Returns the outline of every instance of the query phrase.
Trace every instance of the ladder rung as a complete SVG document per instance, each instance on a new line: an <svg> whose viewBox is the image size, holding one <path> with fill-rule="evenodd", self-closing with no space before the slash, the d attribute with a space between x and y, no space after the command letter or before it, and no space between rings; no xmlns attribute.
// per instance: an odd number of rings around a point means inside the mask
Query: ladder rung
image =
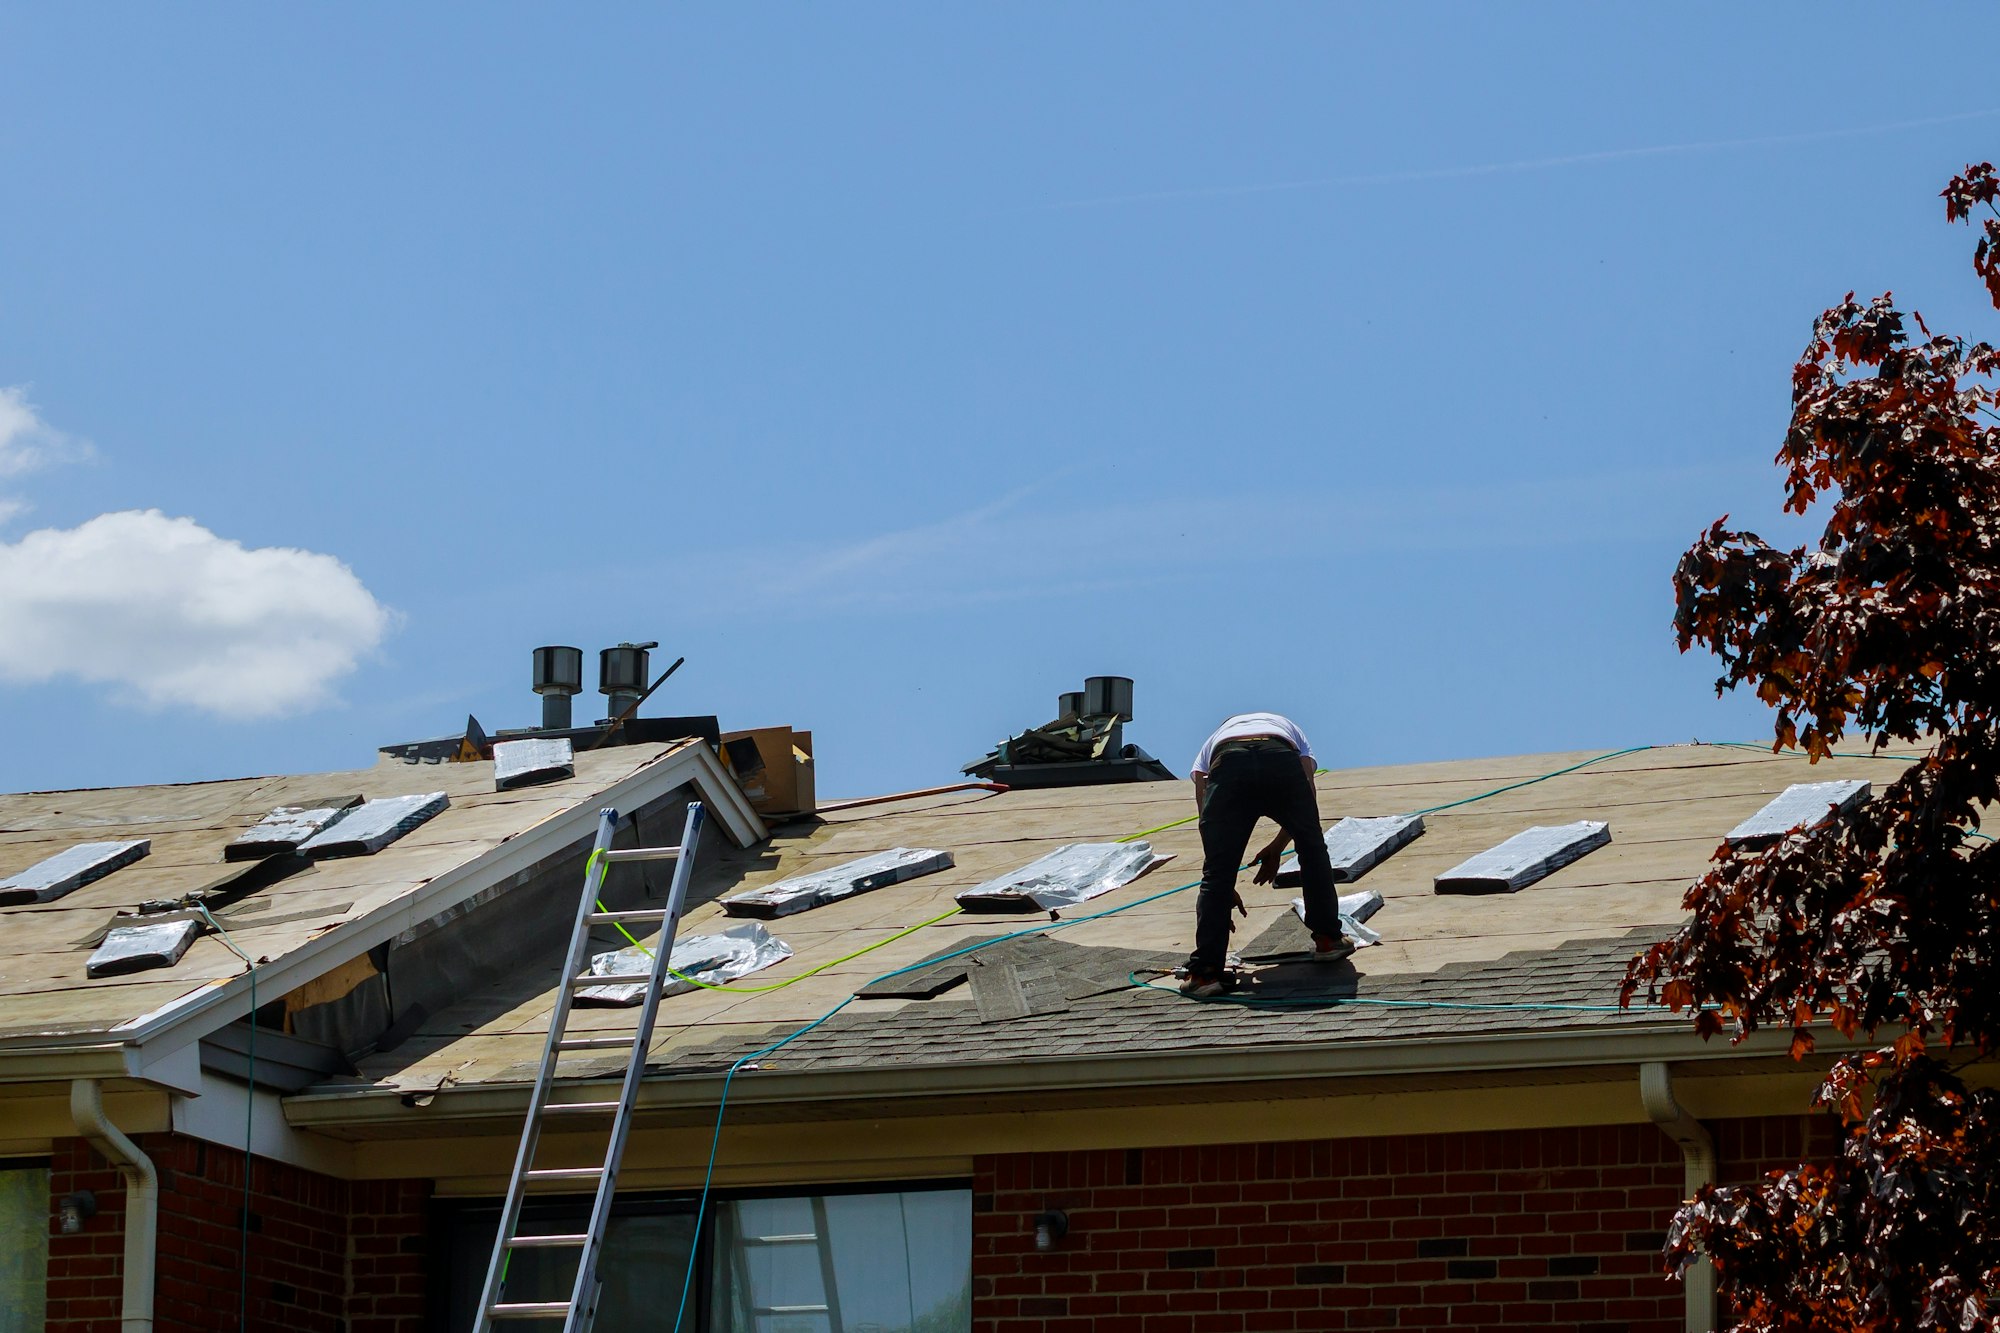
<svg viewBox="0 0 2000 1333"><path fill-rule="evenodd" d="M543 1114L579 1114L594 1113L599 1114L616 1112L620 1105L619 1101L601 1102L548 1103L543 1106Z"/></svg>
<svg viewBox="0 0 2000 1333"><path fill-rule="evenodd" d="M754 1315L772 1315L830 1313L830 1308L825 1304L795 1304L791 1305L754 1306L750 1312Z"/></svg>
<svg viewBox="0 0 2000 1333"><path fill-rule="evenodd" d="M508 1244L510 1248L553 1248L582 1247L588 1243L589 1237L584 1234L565 1234L561 1235L521 1235L510 1238Z"/></svg>
<svg viewBox="0 0 2000 1333"><path fill-rule="evenodd" d="M634 922L663 922L669 914L666 909L633 909L629 910L594 912L586 916L587 923L592 925Z"/></svg>
<svg viewBox="0 0 2000 1333"><path fill-rule="evenodd" d="M743 1244L768 1245L818 1243L818 1235L811 1233L800 1233L766 1236L748 1236L740 1238Z"/></svg>
<svg viewBox="0 0 2000 1333"><path fill-rule="evenodd" d="M565 1038L557 1044L558 1051L572 1051L626 1048L630 1048L634 1042L633 1036L614 1036L610 1037L575 1038Z"/></svg>
<svg viewBox="0 0 2000 1333"><path fill-rule="evenodd" d="M578 989L600 986L643 984L649 983L652 979L650 974L619 974L599 975L585 974L571 979L570 986Z"/></svg>
<svg viewBox="0 0 2000 1333"><path fill-rule="evenodd" d="M682 852L679 846L638 848L608 851L605 856L607 863L615 863L669 860L678 858Z"/></svg>
<svg viewBox="0 0 2000 1333"><path fill-rule="evenodd" d="M575 1180L594 1179L602 1176L604 1171L603 1167L581 1167L579 1168L548 1168L530 1169L525 1174L527 1178L538 1180Z"/></svg>
<svg viewBox="0 0 2000 1333"><path fill-rule="evenodd" d="M563 1317L569 1313L570 1303L566 1301L542 1302L499 1303L489 1307L489 1316L499 1319L525 1319Z"/></svg>

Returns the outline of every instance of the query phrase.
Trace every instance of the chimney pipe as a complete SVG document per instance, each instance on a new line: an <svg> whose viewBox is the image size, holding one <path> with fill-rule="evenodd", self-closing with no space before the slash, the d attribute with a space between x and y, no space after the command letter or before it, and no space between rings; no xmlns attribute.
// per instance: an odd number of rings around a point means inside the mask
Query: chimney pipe
<svg viewBox="0 0 2000 1333"><path fill-rule="evenodd" d="M572 697L582 689L582 654L580 649L572 646L545 646L534 649L532 689L542 697L542 728L560 730L572 727Z"/></svg>

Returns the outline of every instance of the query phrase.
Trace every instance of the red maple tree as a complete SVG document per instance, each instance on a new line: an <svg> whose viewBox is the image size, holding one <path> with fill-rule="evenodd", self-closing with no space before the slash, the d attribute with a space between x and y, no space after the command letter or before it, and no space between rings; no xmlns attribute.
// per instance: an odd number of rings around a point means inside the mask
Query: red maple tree
<svg viewBox="0 0 2000 1333"><path fill-rule="evenodd" d="M1989 344L1935 333L1884 295L1864 305L1851 294L1820 317L1792 375L1793 416L1779 452L1792 512L1826 514L1818 545L1783 551L1719 521L1682 557L1674 579L1680 647L1706 646L1724 665L1717 692L1746 685L1776 709L1774 750L1800 749L1816 761L1849 735L1875 749L1905 741L1924 749L1873 802L1760 850L1725 849L1687 896L1684 926L1634 961L1623 989L1687 1012L1703 1036L1788 1027L1795 1059L1812 1053L1814 1027L1831 1028L1872 1048L1834 1060L1816 1099L1839 1122L1839 1152L1742 1187L1707 1187L1678 1211L1666 1250L1675 1267L1711 1256L1734 1330L2000 1329L2000 1093L1968 1083L1964 1067L2000 1048L2000 850L1979 828L1983 808L2000 798L2000 436L1995 385L2000 356ZM1977 164L1943 190L1947 221L1980 220L1974 268L2000 310L2000 183L1991 164Z"/></svg>

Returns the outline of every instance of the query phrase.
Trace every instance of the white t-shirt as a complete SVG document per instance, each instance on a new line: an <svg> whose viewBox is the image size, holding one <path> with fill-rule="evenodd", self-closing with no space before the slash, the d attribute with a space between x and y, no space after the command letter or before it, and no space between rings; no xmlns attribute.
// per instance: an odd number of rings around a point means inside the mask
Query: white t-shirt
<svg viewBox="0 0 2000 1333"><path fill-rule="evenodd" d="M1300 728L1288 718L1271 712L1254 712L1230 716L1201 746L1191 769L1192 774L1208 774L1214 749L1220 744L1231 739L1255 736L1278 736L1290 742L1304 759L1310 760L1314 758L1309 742Z"/></svg>

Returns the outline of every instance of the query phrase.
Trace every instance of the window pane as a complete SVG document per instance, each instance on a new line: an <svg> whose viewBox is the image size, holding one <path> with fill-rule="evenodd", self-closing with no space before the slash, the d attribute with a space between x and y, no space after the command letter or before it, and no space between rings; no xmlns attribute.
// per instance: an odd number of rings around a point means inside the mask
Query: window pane
<svg viewBox="0 0 2000 1333"><path fill-rule="evenodd" d="M0 1333L42 1333L45 1316L50 1215L50 1178L47 1168L0 1170Z"/></svg>
<svg viewBox="0 0 2000 1333"><path fill-rule="evenodd" d="M612 1216L599 1269L603 1293L592 1333L637 1333L671 1326L692 1258L693 1216L684 1212L637 1212ZM462 1215L452 1231L450 1333L472 1329L497 1223L495 1214ZM508 1265L505 1299L511 1302L567 1300L571 1293L578 1259L574 1250L528 1249L514 1251ZM555 1210L542 1205L519 1229L528 1234L580 1233L587 1226L585 1208ZM693 1329L699 1293L690 1293L685 1329Z"/></svg>
<svg viewBox="0 0 2000 1333"><path fill-rule="evenodd" d="M720 1206L714 1253L712 1333L966 1333L970 1328L971 1199L969 1191L949 1190L729 1202Z"/></svg>

